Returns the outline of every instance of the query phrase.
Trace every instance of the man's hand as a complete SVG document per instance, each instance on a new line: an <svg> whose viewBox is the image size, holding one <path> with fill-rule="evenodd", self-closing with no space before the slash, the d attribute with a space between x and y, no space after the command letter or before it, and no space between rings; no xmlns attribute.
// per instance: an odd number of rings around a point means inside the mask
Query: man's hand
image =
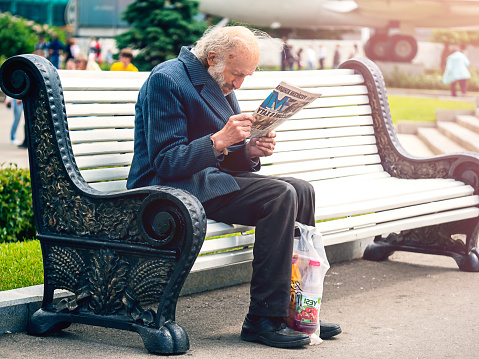
<svg viewBox="0 0 479 359"><path fill-rule="evenodd" d="M211 136L216 148L219 152L223 152L225 148L241 141L249 137L250 135L251 127L254 121L253 116L249 114L241 114L237 115L231 116L225 126L219 131Z"/></svg>
<svg viewBox="0 0 479 359"><path fill-rule="evenodd" d="M264 157L269 156L273 154L276 142L275 143L276 131L271 131L264 137L257 138L253 138L247 143L246 148L246 152L249 158L251 159L259 157Z"/></svg>

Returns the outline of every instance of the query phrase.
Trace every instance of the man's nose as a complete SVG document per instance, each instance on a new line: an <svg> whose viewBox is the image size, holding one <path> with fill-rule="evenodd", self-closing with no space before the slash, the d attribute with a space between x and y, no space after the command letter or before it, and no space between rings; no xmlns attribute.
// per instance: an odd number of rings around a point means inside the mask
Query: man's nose
<svg viewBox="0 0 479 359"><path fill-rule="evenodd" d="M239 78L235 78L232 83L235 89L239 89L241 86L244 80L244 77L237 77Z"/></svg>

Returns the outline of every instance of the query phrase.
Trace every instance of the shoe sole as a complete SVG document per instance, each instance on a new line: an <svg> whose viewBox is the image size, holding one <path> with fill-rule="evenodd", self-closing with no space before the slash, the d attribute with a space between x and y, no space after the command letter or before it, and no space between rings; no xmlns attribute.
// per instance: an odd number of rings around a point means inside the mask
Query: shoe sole
<svg viewBox="0 0 479 359"><path fill-rule="evenodd" d="M241 334L241 339L245 341L252 342L258 342L272 347L285 348L292 348L306 345L310 343L310 339L309 337L299 340L284 342L279 342L271 341L263 337L256 335L250 335L242 333Z"/></svg>
<svg viewBox="0 0 479 359"><path fill-rule="evenodd" d="M341 328L337 328L337 329L326 332L320 335L320 338L323 339L328 339L341 333L342 332Z"/></svg>

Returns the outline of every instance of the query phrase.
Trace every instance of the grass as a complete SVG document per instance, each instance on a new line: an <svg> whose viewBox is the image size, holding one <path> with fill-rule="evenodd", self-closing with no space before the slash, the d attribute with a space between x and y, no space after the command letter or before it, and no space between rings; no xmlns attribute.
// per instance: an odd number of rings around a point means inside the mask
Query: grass
<svg viewBox="0 0 479 359"><path fill-rule="evenodd" d="M8 243L0 243L0 291L35 285L43 283L43 264L40 243L37 239L27 241Z"/></svg>
<svg viewBox="0 0 479 359"><path fill-rule="evenodd" d="M457 100L447 100L425 97L399 96L390 95L388 98L393 122L403 121L422 122L435 121L436 117L436 110L441 109L456 109L475 110L475 103L467 101Z"/></svg>

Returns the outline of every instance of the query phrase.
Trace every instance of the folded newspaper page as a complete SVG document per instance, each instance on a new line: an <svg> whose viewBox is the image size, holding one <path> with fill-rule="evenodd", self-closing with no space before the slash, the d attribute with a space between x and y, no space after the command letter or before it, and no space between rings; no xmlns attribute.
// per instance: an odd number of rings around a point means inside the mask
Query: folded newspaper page
<svg viewBox="0 0 479 359"><path fill-rule="evenodd" d="M253 113L255 120L254 124L252 125L250 138L257 137L263 137L295 114L316 99L321 96L321 94L309 92L282 81Z"/></svg>

